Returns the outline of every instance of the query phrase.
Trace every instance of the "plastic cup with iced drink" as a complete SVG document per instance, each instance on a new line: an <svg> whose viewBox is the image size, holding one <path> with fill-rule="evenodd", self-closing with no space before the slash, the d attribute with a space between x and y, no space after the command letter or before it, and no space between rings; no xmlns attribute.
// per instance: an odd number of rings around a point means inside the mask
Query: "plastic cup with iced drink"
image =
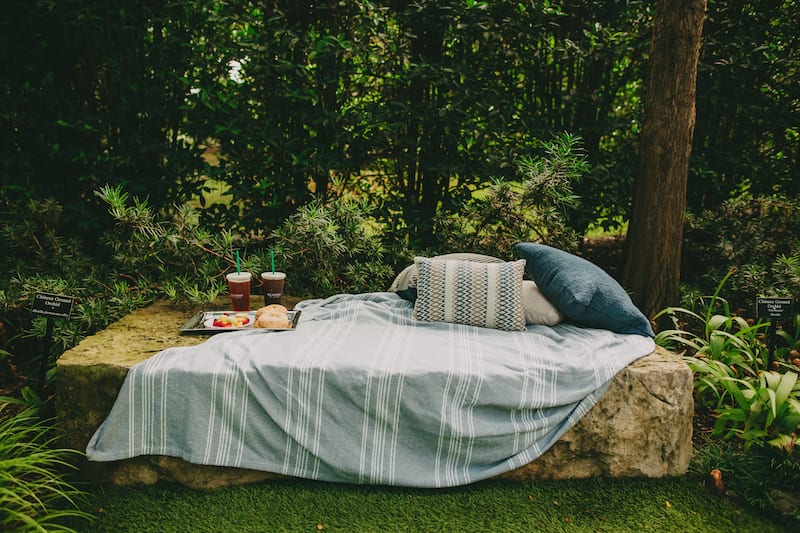
<svg viewBox="0 0 800 533"><path fill-rule="evenodd" d="M248 272L239 272L237 273L230 273L226 276L228 283L229 292L231 297L233 311L250 311L250 288L252 275Z"/></svg>
<svg viewBox="0 0 800 533"><path fill-rule="evenodd" d="M284 272L263 272L261 275L261 280L265 301L265 305L276 304L280 304L282 300L286 275Z"/></svg>

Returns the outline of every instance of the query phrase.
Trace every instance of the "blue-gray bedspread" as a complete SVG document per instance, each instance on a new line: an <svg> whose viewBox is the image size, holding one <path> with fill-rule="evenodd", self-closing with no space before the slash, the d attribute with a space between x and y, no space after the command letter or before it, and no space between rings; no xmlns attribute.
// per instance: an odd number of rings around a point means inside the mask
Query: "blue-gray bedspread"
<svg viewBox="0 0 800 533"><path fill-rule="evenodd" d="M248 468L313 479L368 484L439 487L467 484L517 468L539 457L595 404L619 370L655 349L652 338L562 324L554 327L528 326L525 332L510 332L453 324L414 321L413 305L392 293L367 293L300 302L302 317L295 332L242 331L218 334L198 346L170 348L131 368L111 412L90 441L86 454L91 461L114 461L142 455L167 455L200 464Z"/></svg>

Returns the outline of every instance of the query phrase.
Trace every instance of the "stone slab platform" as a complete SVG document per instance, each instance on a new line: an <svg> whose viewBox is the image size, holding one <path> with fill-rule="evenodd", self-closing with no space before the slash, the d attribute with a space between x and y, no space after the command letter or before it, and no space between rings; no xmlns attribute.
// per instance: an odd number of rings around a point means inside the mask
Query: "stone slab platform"
<svg viewBox="0 0 800 533"><path fill-rule="evenodd" d="M691 369L676 355L658 347L654 352L623 369L614 379L607 392L588 414L572 428L548 451L532 463L501 476L521 480L583 478L595 476L622 477L664 477L681 475L687 472L692 450L693 385ZM63 354L58 360L56 409L64 446L82 451L111 408L129 369L167 347L195 345L207 339L201 335L181 335L178 328L193 314L194 310L178 309L165 302L159 302L130 314ZM190 464L178 458L147 456L110 463L83 462L80 466L86 477L94 481L124 485L156 483L161 480L177 482L193 488L206 490L234 484L255 482L280 476L258 471Z"/></svg>

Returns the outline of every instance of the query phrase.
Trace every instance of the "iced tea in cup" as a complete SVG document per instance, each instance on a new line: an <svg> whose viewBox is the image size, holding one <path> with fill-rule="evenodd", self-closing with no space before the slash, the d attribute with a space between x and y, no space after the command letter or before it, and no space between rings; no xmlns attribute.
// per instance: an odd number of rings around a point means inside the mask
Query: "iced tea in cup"
<svg viewBox="0 0 800 533"><path fill-rule="evenodd" d="M252 275L248 272L241 272L239 273L230 273L226 275L227 280L232 303L232 307L233 311L250 311L250 288Z"/></svg>
<svg viewBox="0 0 800 533"><path fill-rule="evenodd" d="M282 300L286 275L284 272L263 272L261 275L261 280L265 301L265 305L276 304L280 304Z"/></svg>

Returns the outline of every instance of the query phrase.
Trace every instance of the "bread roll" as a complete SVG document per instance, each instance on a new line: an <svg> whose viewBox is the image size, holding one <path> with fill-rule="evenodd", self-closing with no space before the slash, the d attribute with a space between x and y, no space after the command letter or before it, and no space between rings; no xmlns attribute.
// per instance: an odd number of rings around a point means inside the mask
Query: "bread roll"
<svg viewBox="0 0 800 533"><path fill-rule="evenodd" d="M287 308L282 305L278 304L272 304L259 308L256 312L255 317L258 318L264 314L276 314L274 313L283 314L287 314L288 312Z"/></svg>
<svg viewBox="0 0 800 533"><path fill-rule="evenodd" d="M277 304L272 304L258 309L256 312L255 318L254 327L259 328L278 328L287 329L291 327L291 324L288 317L288 311L284 306Z"/></svg>
<svg viewBox="0 0 800 533"><path fill-rule="evenodd" d="M287 329L291 327L287 314L262 314L254 323L254 327L259 328L276 328Z"/></svg>

